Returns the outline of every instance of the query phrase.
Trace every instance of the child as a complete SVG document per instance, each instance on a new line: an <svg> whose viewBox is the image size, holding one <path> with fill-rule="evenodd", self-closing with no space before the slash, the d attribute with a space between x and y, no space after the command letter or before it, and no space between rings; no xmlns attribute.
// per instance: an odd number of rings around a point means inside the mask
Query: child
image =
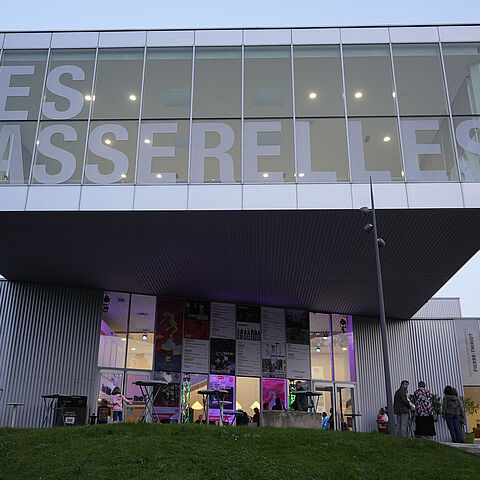
<svg viewBox="0 0 480 480"><path fill-rule="evenodd" d="M134 403L122 395L119 387L115 387L112 392L113 416L113 422L118 422L116 421L122 422L123 418L123 402L130 404Z"/></svg>
<svg viewBox="0 0 480 480"><path fill-rule="evenodd" d="M381 408L377 417L377 424L378 432L382 434L388 434L389 432L388 425L389 421L388 420L388 416L385 408Z"/></svg>

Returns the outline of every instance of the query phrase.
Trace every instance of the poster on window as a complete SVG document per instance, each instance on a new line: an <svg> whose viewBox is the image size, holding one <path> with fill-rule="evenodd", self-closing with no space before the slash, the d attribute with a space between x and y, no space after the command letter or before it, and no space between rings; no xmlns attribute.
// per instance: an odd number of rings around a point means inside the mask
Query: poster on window
<svg viewBox="0 0 480 480"><path fill-rule="evenodd" d="M480 357L480 343L479 320L455 320L455 326L463 383L465 385L480 385L480 373L479 369Z"/></svg>
<svg viewBox="0 0 480 480"><path fill-rule="evenodd" d="M209 373L209 340L201 340L184 338L183 342L182 369L183 372L194 373Z"/></svg>
<svg viewBox="0 0 480 480"><path fill-rule="evenodd" d="M293 344L287 343L287 359L286 363L287 367L287 378L292 379L310 379L310 345Z"/></svg>
<svg viewBox="0 0 480 480"><path fill-rule="evenodd" d="M184 339L209 340L210 336L210 302L191 299L186 299L185 302Z"/></svg>
<svg viewBox="0 0 480 480"><path fill-rule="evenodd" d="M184 303L182 299L158 297L155 327L154 371L160 371L181 372L182 337L183 313L183 307Z"/></svg>
<svg viewBox="0 0 480 480"><path fill-rule="evenodd" d="M256 323L261 323L261 309L259 306L245 305L240 304L236 306L237 312L236 318L237 322Z"/></svg>
<svg viewBox="0 0 480 480"><path fill-rule="evenodd" d="M181 374L177 372L154 372L154 380L162 380L167 383L154 388L152 393L154 399L152 411L152 419L157 422L162 420L177 421L179 417L180 391L180 386Z"/></svg>
<svg viewBox="0 0 480 480"><path fill-rule="evenodd" d="M286 372L285 313L284 309L272 308L262 308L262 376L267 377L285 378Z"/></svg>
<svg viewBox="0 0 480 480"><path fill-rule="evenodd" d="M294 344L309 345L309 312L307 311L287 309L285 310L286 328L286 341L290 344Z"/></svg>
<svg viewBox="0 0 480 480"><path fill-rule="evenodd" d="M262 369L261 366L261 342L257 341L241 340L237 340L236 345L236 350L237 354L236 361L236 374L239 376L249 376L260 377Z"/></svg>
<svg viewBox="0 0 480 480"><path fill-rule="evenodd" d="M235 340L227 339L222 339L212 338L210 342L210 373L226 375L235 375Z"/></svg>
<svg viewBox="0 0 480 480"><path fill-rule="evenodd" d="M211 302L211 336L215 338L226 339L235 339L235 322L236 308L235 304L221 303Z"/></svg>
<svg viewBox="0 0 480 480"><path fill-rule="evenodd" d="M262 378L262 400L263 410L281 410L283 405L284 410L286 407L286 400L287 396L286 387L286 380L282 379L266 378Z"/></svg>
<svg viewBox="0 0 480 480"><path fill-rule="evenodd" d="M223 407L224 409L224 414L223 421L225 422L232 423L234 419L235 403L235 377L226 375L210 375L210 384L209 386L210 390L226 390L227 392L224 397ZM220 417L219 399L215 395L211 395L209 405L209 421L218 421Z"/></svg>

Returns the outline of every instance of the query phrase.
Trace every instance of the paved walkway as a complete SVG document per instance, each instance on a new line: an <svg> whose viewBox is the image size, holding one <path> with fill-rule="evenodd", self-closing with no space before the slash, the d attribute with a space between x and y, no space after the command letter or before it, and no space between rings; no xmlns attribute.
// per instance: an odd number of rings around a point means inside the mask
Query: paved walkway
<svg viewBox="0 0 480 480"><path fill-rule="evenodd" d="M441 442L442 443L448 446L454 447L472 454L480 456L480 443L469 444L465 443L442 442Z"/></svg>

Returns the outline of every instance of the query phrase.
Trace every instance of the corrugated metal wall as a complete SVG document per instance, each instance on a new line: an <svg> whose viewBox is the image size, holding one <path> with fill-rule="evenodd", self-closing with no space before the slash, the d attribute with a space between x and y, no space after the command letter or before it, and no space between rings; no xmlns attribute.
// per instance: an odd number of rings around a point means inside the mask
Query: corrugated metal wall
<svg viewBox="0 0 480 480"><path fill-rule="evenodd" d="M101 309L103 295L101 291L15 282L1 281L0 286L0 386L5 391L0 402L0 426L10 425L12 408L6 405L7 402L22 402L26 406L19 408L17 415L17 426L28 427L39 427L42 423L43 415L42 394L58 393L89 396L89 405L93 404L97 395L95 381Z"/></svg>
<svg viewBox="0 0 480 480"><path fill-rule="evenodd" d="M411 318L416 319L444 319L461 318L461 307L459 298L432 298Z"/></svg>
<svg viewBox="0 0 480 480"><path fill-rule="evenodd" d="M445 385L449 384L454 386L463 394L462 382L458 356L455 341L454 320L408 320L406 321L392 321L387 324L392 384L393 392L399 387L401 380L405 379L410 381L409 394L414 391L419 380L425 381L429 390L442 396ZM365 431L376 430L376 417L381 406L386 404L383 363L379 319L356 318L355 329L358 387L357 385L358 410L362 415L360 419L360 430ZM437 434L436 439L440 441L451 440L445 423L441 419L436 425Z"/></svg>

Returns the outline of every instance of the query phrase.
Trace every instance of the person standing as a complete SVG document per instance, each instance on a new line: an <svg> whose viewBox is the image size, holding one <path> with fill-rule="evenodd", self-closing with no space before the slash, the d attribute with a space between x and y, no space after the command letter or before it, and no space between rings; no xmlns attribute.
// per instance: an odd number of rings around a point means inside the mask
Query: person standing
<svg viewBox="0 0 480 480"><path fill-rule="evenodd" d="M382 407L379 412L378 416L377 417L377 428L379 433L384 434L388 434L389 432L389 423L388 419L387 410L386 409Z"/></svg>
<svg viewBox="0 0 480 480"><path fill-rule="evenodd" d="M123 406L124 402L128 404L132 404L133 402L124 397L121 392L120 388L117 385L112 392L113 414L113 422L123 422Z"/></svg>
<svg viewBox="0 0 480 480"><path fill-rule="evenodd" d="M465 413L463 405L459 397L455 393L454 387L446 386L444 390L444 395L442 407L442 418L446 421L453 443L464 443L463 434L461 430L460 423L465 423Z"/></svg>
<svg viewBox="0 0 480 480"><path fill-rule="evenodd" d="M433 414L433 397L431 392L427 390L425 382L419 380L417 389L414 393L414 400L416 420L415 436L422 437L431 437L436 435Z"/></svg>
<svg viewBox="0 0 480 480"><path fill-rule="evenodd" d="M409 422L409 417L410 411L414 409L408 400L407 395L409 383L407 380L403 380L399 389L395 392L394 399L394 413L396 417L396 426L395 435L407 437L407 430Z"/></svg>

